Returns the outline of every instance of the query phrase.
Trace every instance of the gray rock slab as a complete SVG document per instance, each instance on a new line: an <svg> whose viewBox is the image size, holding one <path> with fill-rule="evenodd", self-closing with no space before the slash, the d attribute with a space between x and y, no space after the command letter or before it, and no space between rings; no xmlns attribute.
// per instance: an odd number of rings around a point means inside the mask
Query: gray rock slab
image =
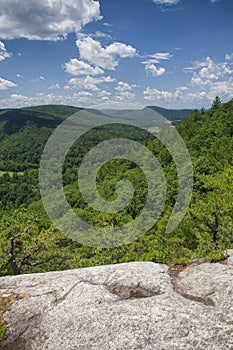
<svg viewBox="0 0 233 350"><path fill-rule="evenodd" d="M7 338L0 346L4 350L140 350L183 350L220 350L233 349L233 272L232 265L210 264L192 265L182 272L178 277L170 277L169 268L165 265L143 262L128 263L49 273L0 278L0 296L15 296L16 300L4 314L4 320L8 329Z"/></svg>
<svg viewBox="0 0 233 350"><path fill-rule="evenodd" d="M232 266L233 268L233 250L229 250L227 251L229 256L228 260L228 264Z"/></svg>

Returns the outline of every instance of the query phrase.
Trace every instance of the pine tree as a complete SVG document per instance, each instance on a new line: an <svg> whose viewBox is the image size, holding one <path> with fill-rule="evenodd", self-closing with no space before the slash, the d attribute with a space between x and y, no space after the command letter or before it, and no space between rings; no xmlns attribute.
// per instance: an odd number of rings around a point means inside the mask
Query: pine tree
<svg viewBox="0 0 233 350"><path fill-rule="evenodd" d="M216 96L216 97L213 102L212 105L211 109L216 110L220 108L222 104L222 102L219 96Z"/></svg>

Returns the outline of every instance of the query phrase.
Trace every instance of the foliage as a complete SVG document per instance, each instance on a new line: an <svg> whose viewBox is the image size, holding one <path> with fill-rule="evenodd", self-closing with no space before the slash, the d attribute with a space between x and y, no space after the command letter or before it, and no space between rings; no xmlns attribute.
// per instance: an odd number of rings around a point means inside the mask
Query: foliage
<svg viewBox="0 0 233 350"><path fill-rule="evenodd" d="M185 141L193 162L195 182L192 202L185 217L177 229L170 233L166 233L166 226L176 200L178 179L175 165L170 154L160 142L145 131L134 127L122 125L109 125L90 131L75 143L67 155L63 170L63 181L65 194L74 211L89 223L102 227L122 225L135 219L141 211L147 198L147 186L145 176L135 163L124 160L113 160L106 163L100 170L97 177L97 187L100 194L105 200L114 200L116 196L116 184L123 179L130 180L135 189L133 200L122 212L115 214L103 214L89 207L81 195L78 184L78 168L83 158L90 149L102 141L115 137L130 138L147 146L155 155L163 168L167 183L167 199L163 214L149 232L131 244L112 249L100 249L83 246L67 238L52 225L41 203L38 182L38 171L41 154L46 141L56 126L68 116L78 110L73 107L59 106L43 106L26 108L18 110L0 110L0 229L0 274L2 275L48 271L122 262L143 260L166 263L185 263L196 258L207 257L216 261L224 258L227 249L233 247L233 213L232 209L233 195L233 100L223 104L220 99L216 98L210 110L193 111L185 120L175 126ZM180 118L176 115L176 121Z"/></svg>
<svg viewBox="0 0 233 350"><path fill-rule="evenodd" d="M6 336L6 329L3 322L2 317L4 312L7 307L11 302L12 301L10 297L1 297L0 300L0 341L4 340Z"/></svg>

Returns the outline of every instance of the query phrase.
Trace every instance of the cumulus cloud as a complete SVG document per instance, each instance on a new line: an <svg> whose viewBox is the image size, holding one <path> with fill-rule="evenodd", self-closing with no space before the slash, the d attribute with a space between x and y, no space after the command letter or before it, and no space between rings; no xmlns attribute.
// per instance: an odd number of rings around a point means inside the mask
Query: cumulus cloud
<svg viewBox="0 0 233 350"><path fill-rule="evenodd" d="M204 86L211 84L215 81L217 81L224 78L229 75L233 74L233 70L230 67L227 62L225 62L215 63L212 58L208 57L203 61L193 63L193 68L191 67L190 66L189 70L194 70L193 76L191 80L191 84L195 85Z"/></svg>
<svg viewBox="0 0 233 350"><path fill-rule="evenodd" d="M0 103L1 103L0 107L2 108L7 107L18 107L25 106L25 101L29 100L27 99L29 98L24 95L18 94L11 94L9 98L1 99ZM29 103L28 105L30 105Z"/></svg>
<svg viewBox="0 0 233 350"><path fill-rule="evenodd" d="M85 25L95 19L100 19L100 5L99 1L89 0L19 0L0 0L0 37L3 39L26 38L32 40L57 40L66 38L68 33L77 32Z"/></svg>
<svg viewBox="0 0 233 350"><path fill-rule="evenodd" d="M83 75L93 75L93 76L102 74L105 72L99 67L93 67L87 63L79 60L75 58L74 59L70 59L70 61L65 64L65 69L68 73L76 76Z"/></svg>
<svg viewBox="0 0 233 350"><path fill-rule="evenodd" d="M173 91L162 90L156 89L152 89L148 86L143 93L144 95L144 99L152 104L163 106L166 108L181 108L191 108L192 106L196 108L200 108L204 106L208 106L213 100L216 95L215 94L214 98L210 91L191 91L186 86L182 86L177 88Z"/></svg>
<svg viewBox="0 0 233 350"><path fill-rule="evenodd" d="M171 100L175 100L181 96L182 94L182 92L178 89L177 89L173 92L163 90L153 89L152 89L149 87L148 86L144 92L143 91L144 99L149 101L158 100L164 100L162 101Z"/></svg>
<svg viewBox="0 0 233 350"><path fill-rule="evenodd" d="M71 85L75 86L76 88L85 90L98 91L100 90L98 86L99 84L104 83L111 83L115 81L115 79L109 76L104 77L94 78L90 76L85 76L87 77L79 78L74 78L70 79L68 83Z"/></svg>
<svg viewBox="0 0 233 350"><path fill-rule="evenodd" d="M90 102L90 100L92 97L93 96L92 93L91 93L87 91L81 91L76 93L73 95L73 99L74 98L78 101L80 102L78 103Z"/></svg>
<svg viewBox="0 0 233 350"><path fill-rule="evenodd" d="M174 104L178 108L183 108L185 107L190 108L192 105L196 108L200 108L204 106L210 106L212 102L217 95L221 97L222 100L226 101L232 98L233 94L233 78L228 79L230 80L224 81L215 81L211 85L207 86L203 91L201 87L182 86L175 89L173 91L161 90L154 88L148 87L144 90L143 94L146 101L150 101L150 104L155 104L162 105L165 107L170 107L174 108Z"/></svg>
<svg viewBox="0 0 233 350"><path fill-rule="evenodd" d="M5 45L1 40L0 43L0 61L6 60L5 59L10 57L11 56L7 51Z"/></svg>
<svg viewBox="0 0 233 350"><path fill-rule="evenodd" d="M102 100L106 100L105 101L110 99L110 96L112 96L112 92L111 94L110 92L105 90L102 90L98 92L98 98L99 96Z"/></svg>
<svg viewBox="0 0 233 350"><path fill-rule="evenodd" d="M143 106L133 99L133 96L129 95L125 95L125 99L123 96L116 99L116 98L111 95L111 93L105 90L99 90L97 94L87 91L80 91L65 95L52 93L38 93L33 96L29 96L18 94L12 94L10 97L0 100L0 108L8 108L10 107L15 108L19 107L36 105L53 104L74 105L72 106L86 107L90 108L90 107L99 109L108 108L118 108L122 109L135 108L142 108Z"/></svg>
<svg viewBox="0 0 233 350"><path fill-rule="evenodd" d="M111 93L110 92L105 90L101 90L98 94L98 96L102 96L101 97L106 96L110 96L113 94Z"/></svg>
<svg viewBox="0 0 233 350"><path fill-rule="evenodd" d="M9 88L16 87L18 86L14 83L8 80L4 79L0 77L0 90L7 90Z"/></svg>
<svg viewBox="0 0 233 350"><path fill-rule="evenodd" d="M114 89L121 92L127 91L130 91L138 86L136 85L131 85L125 82L120 81L120 83L119 81L116 88Z"/></svg>
<svg viewBox="0 0 233 350"><path fill-rule="evenodd" d="M166 71L167 70L163 67L161 67L157 68L155 64L149 63L151 64L146 64L145 67L146 72L148 72L152 74L152 76L159 76L163 75Z"/></svg>
<svg viewBox="0 0 233 350"><path fill-rule="evenodd" d="M102 68L110 70L114 70L118 64L118 58L123 58L134 57L136 54L136 49L129 45L122 43L117 42L113 43L106 47L103 47L100 42L90 37L86 37L78 40L77 39L76 44L79 50L81 59L89 62L89 63Z"/></svg>
<svg viewBox="0 0 233 350"><path fill-rule="evenodd" d="M122 58L126 58L135 56L136 54L136 49L134 48L130 45L122 44L124 43L115 42L106 47L106 49L105 50L108 55L114 56L118 56Z"/></svg>
<svg viewBox="0 0 233 350"><path fill-rule="evenodd" d="M120 81L119 83L118 81L117 87L115 87L116 92L117 90L116 101L121 102L132 101L134 100L136 96L132 91L133 89L137 87L137 85L131 85L126 82L124 82Z"/></svg>
<svg viewBox="0 0 233 350"><path fill-rule="evenodd" d="M133 101L135 99L136 95L134 93L127 91L123 91L125 92L119 92L116 96L116 101L123 102L129 101Z"/></svg>
<svg viewBox="0 0 233 350"><path fill-rule="evenodd" d="M166 73L166 69L163 67L157 67L156 64L159 64L161 60L168 60L172 58L173 57L170 53L164 52L163 53L159 52L148 56L146 57L149 58L141 63L145 65L145 71L149 73L151 73L152 76L160 76Z"/></svg>
<svg viewBox="0 0 233 350"><path fill-rule="evenodd" d="M233 79L231 76L231 78L225 81L217 81L211 84L209 91L210 100L212 101L218 94L219 97L220 95L223 100L227 100L232 99L233 93Z"/></svg>
<svg viewBox="0 0 233 350"><path fill-rule="evenodd" d="M58 104L80 106L90 105L92 98L92 94L87 92L79 92L75 92L75 93L71 95L64 95L52 93L48 94L49 93L38 93L34 96L29 96L18 94L11 94L11 96L0 101L0 108L7 108L11 107L13 108L31 106L35 105L54 104Z"/></svg>

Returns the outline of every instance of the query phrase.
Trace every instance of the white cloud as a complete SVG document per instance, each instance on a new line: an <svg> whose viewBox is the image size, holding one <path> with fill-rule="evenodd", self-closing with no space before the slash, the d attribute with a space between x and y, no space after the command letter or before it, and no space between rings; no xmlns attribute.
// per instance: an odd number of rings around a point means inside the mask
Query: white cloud
<svg viewBox="0 0 233 350"><path fill-rule="evenodd" d="M73 78L68 81L69 84L74 86L79 89L95 91L99 91L100 90L98 86L96 86L102 83L111 83L115 81L115 79L109 76L106 77L94 78L90 76L85 76L87 77L79 78Z"/></svg>
<svg viewBox="0 0 233 350"><path fill-rule="evenodd" d="M205 86L204 91L200 85L199 87L190 85L188 86L182 86L178 87L173 91L161 90L154 88L148 87L144 90L143 94L146 101L150 101L150 104L161 105L165 107L178 108L192 108L190 107L200 108L204 106L209 107L216 96L220 96L223 101L227 101L232 98L233 94L233 77L231 77L225 81L214 81L210 84Z"/></svg>
<svg viewBox="0 0 233 350"><path fill-rule="evenodd" d="M103 101L109 101L110 99L110 97L108 96L102 96L101 99Z"/></svg>
<svg viewBox="0 0 233 350"><path fill-rule="evenodd" d="M82 91L76 92L72 94L66 95L57 94L53 93L39 93L34 96L29 96L18 94L12 94L10 97L0 100L0 108L7 108L11 107L13 108L31 106L35 105L54 104L72 105L74 106L92 108L116 108L120 109L135 108L140 108L144 107L134 100L131 102L132 96L127 95L125 98L117 99L111 98L111 93L104 90L100 90L97 95L94 94L87 91Z"/></svg>
<svg viewBox="0 0 233 350"><path fill-rule="evenodd" d="M35 83L45 80L45 77L44 76L40 76L37 78L30 81L34 83Z"/></svg>
<svg viewBox="0 0 233 350"><path fill-rule="evenodd" d="M119 81L116 88L114 89L121 92L127 91L130 91L138 86L136 85L131 85L125 82L120 81L120 83Z"/></svg>
<svg viewBox="0 0 233 350"><path fill-rule="evenodd" d="M154 76L160 76L164 74L165 74L166 70L164 67L161 67L157 68L155 64L150 63L145 65L145 71L151 73L153 77Z"/></svg>
<svg viewBox="0 0 233 350"><path fill-rule="evenodd" d="M191 80L191 84L193 85L204 86L212 84L215 81L219 81L219 80L227 77L228 76L233 74L233 71L229 66L227 62L215 63L212 58L208 57L207 57L205 61L195 62L193 64L193 68L191 67L190 66L189 70L194 71L193 76Z"/></svg>
<svg viewBox="0 0 233 350"><path fill-rule="evenodd" d="M56 84L52 84L49 88L49 90L57 90L62 88L60 86L57 82Z"/></svg>
<svg viewBox="0 0 233 350"><path fill-rule="evenodd" d="M162 106L166 108L193 108L191 107L199 108L209 105L216 95L213 98L209 91L190 91L186 86L182 86L177 88L173 91L160 90L156 89L152 89L148 86L144 92L143 92L145 101L150 101L150 105L157 105Z"/></svg>
<svg viewBox="0 0 233 350"><path fill-rule="evenodd" d="M90 102L89 103L91 102L92 95L93 97L92 93L85 91L81 91L79 92L78 92L73 95L73 99L77 99L75 100L79 102L80 103Z"/></svg>
<svg viewBox="0 0 233 350"><path fill-rule="evenodd" d="M18 86L14 83L8 80L4 79L0 77L0 90L7 90L9 88L16 87Z"/></svg>
<svg viewBox="0 0 233 350"><path fill-rule="evenodd" d="M1 108L7 107L20 107L26 105L24 104L28 99L28 97L24 96L25 95L15 94L11 94L9 98L2 99L1 102Z"/></svg>
<svg viewBox="0 0 233 350"><path fill-rule="evenodd" d="M169 53L165 52L162 53L160 52L147 56L150 57L153 61L153 63L158 63L162 60L167 60L172 58L174 56Z"/></svg>
<svg viewBox="0 0 233 350"><path fill-rule="evenodd" d="M226 54L225 59L227 61L231 61L233 58L233 53L231 54Z"/></svg>
<svg viewBox="0 0 233 350"><path fill-rule="evenodd" d="M158 100L164 100L162 101L171 100L175 100L180 97L181 97L182 93L183 92L178 89L177 89L173 92L155 89L152 89L149 87L148 86L144 92L143 91L144 99L149 101Z"/></svg>
<svg viewBox="0 0 233 350"><path fill-rule="evenodd" d="M37 105L52 104L73 105L75 106L90 105L92 97L92 93L82 92L77 92L72 95L65 96L63 95L59 95L52 93L49 94L45 93L38 93L34 96L29 96L18 94L12 94L9 98L1 99L0 104L0 108L7 108L11 107L14 108L30 106Z"/></svg>
<svg viewBox="0 0 233 350"><path fill-rule="evenodd" d="M98 92L98 96L102 96L100 97L105 96L110 96L113 94L108 91L104 90L103 90Z"/></svg>
<svg viewBox="0 0 233 350"><path fill-rule="evenodd" d="M69 73L76 76L83 75L93 75L93 76L102 74L105 72L99 67L93 67L87 63L79 60L75 58L74 59L70 59L70 61L65 64L65 71Z"/></svg>
<svg viewBox="0 0 233 350"><path fill-rule="evenodd" d="M109 101L111 96L113 95L109 92L105 90L102 90L98 92L98 96L101 100L102 101Z"/></svg>
<svg viewBox="0 0 233 350"><path fill-rule="evenodd" d="M5 59L10 57L11 55L12 54L8 53L5 47L5 45L1 40L0 43L0 61L6 60Z"/></svg>
<svg viewBox="0 0 233 350"><path fill-rule="evenodd" d="M115 42L104 48L99 41L95 40L90 37L85 37L87 38L77 40L76 43L80 53L80 58L89 62L89 63L102 68L110 70L114 70L118 63L118 57L123 58L132 57L136 55L136 49L129 45L122 43Z"/></svg>
<svg viewBox="0 0 233 350"><path fill-rule="evenodd" d="M112 39L111 35L100 31L96 31L92 36L92 37L97 38L101 38Z"/></svg>
<svg viewBox="0 0 233 350"><path fill-rule="evenodd" d="M154 3L158 4L162 4L169 5L176 4L181 0L153 0ZM214 0L216 1L218 0Z"/></svg>
<svg viewBox="0 0 233 350"><path fill-rule="evenodd" d="M66 38L68 33L77 32L85 25L95 19L100 19L100 1L88 0L21 0L0 0L0 37L3 39L26 38L32 40L58 40L64 38Z"/></svg>
<svg viewBox="0 0 233 350"><path fill-rule="evenodd" d="M83 32L78 33L78 39L83 40L85 37L98 38L112 39L111 35L101 31L96 31L95 33L89 34L91 33L87 34L86 34Z"/></svg>
<svg viewBox="0 0 233 350"><path fill-rule="evenodd" d="M115 87L115 89L117 92L116 97L116 101L121 102L133 101L134 100L136 96L132 91L134 89L138 86L134 84L130 85L129 83L120 81L120 82L117 83L117 87Z"/></svg>
<svg viewBox="0 0 233 350"><path fill-rule="evenodd" d="M209 89L209 94L211 102L217 95L222 97L221 98L221 99L226 100L232 99L233 93L233 79L231 76L231 78L225 81L219 81L212 83Z"/></svg>
<svg viewBox="0 0 233 350"><path fill-rule="evenodd" d="M102 26L110 27L114 26L113 25L106 22L102 24L104 25Z"/></svg>
<svg viewBox="0 0 233 350"><path fill-rule="evenodd" d="M76 88L81 89L93 91L97 91L101 90L97 87L97 83L95 81L94 84L88 75L86 78L73 78L68 81L69 84Z"/></svg>
<svg viewBox="0 0 233 350"><path fill-rule="evenodd" d="M100 110L109 109L121 109L119 110L126 109L141 109L146 106L141 103L135 100L131 101L130 100L122 101L118 101L111 99L110 100L104 101L99 101L98 99L97 103L93 104L92 108L95 108Z"/></svg>
<svg viewBox="0 0 233 350"><path fill-rule="evenodd" d="M157 67L156 64L159 64L161 60L168 60L172 58L173 57L170 53L164 52L163 53L159 52L146 56L149 58L141 63L145 65L145 71L151 73L152 76L160 76L166 73L166 69L163 67Z"/></svg>
<svg viewBox="0 0 233 350"><path fill-rule="evenodd" d="M76 95L84 97L91 96L92 96L92 93L85 91L81 91L77 93L76 94Z"/></svg>
<svg viewBox="0 0 233 350"><path fill-rule="evenodd" d="M136 54L136 49L131 46L132 45L127 45L123 43L115 42L106 47L106 49L105 49L107 54L113 56L118 56L122 58L126 58L135 56Z"/></svg>
<svg viewBox="0 0 233 350"><path fill-rule="evenodd" d="M116 101L124 102L129 101L133 101L135 99L136 95L134 93L127 91L122 92L124 91L120 92L116 95Z"/></svg>

